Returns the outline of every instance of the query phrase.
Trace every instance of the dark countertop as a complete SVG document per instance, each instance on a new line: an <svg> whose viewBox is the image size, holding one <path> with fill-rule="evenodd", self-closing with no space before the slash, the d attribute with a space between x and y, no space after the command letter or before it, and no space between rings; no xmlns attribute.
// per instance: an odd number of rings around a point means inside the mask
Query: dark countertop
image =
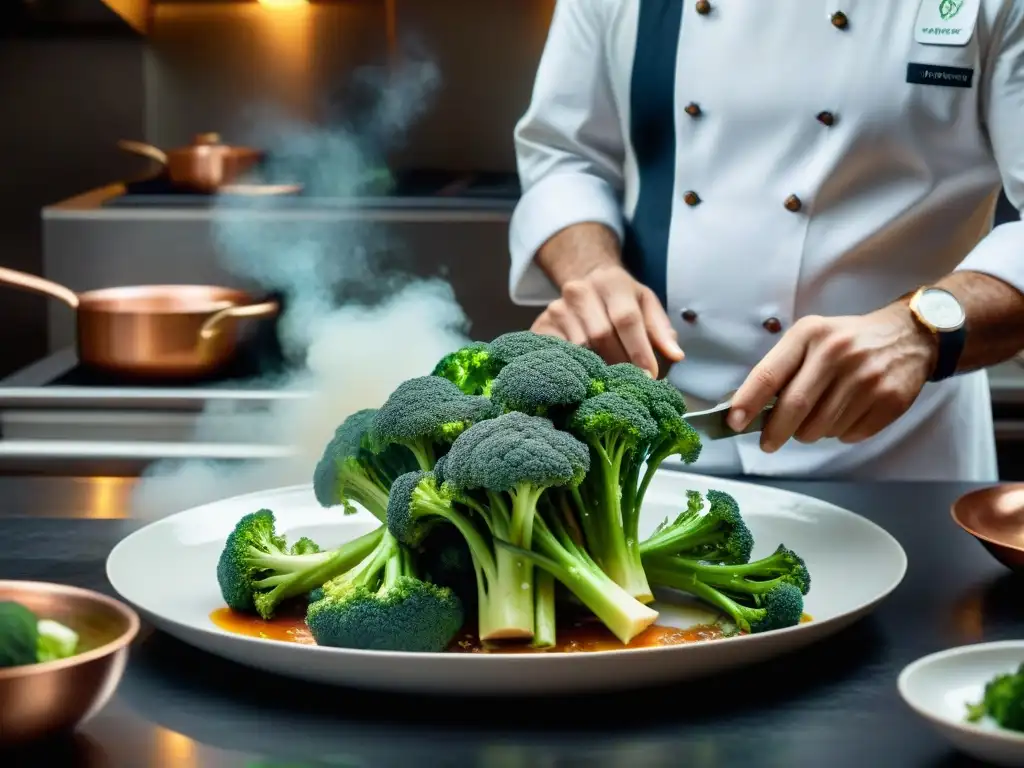
<svg viewBox="0 0 1024 768"><path fill-rule="evenodd" d="M0 765L36 765L186 768L232 766L295 768L302 766L548 768L621 766L625 768L748 766L791 768L795 766L933 768L976 765L954 753L904 706L895 689L896 676L907 663L935 650L973 642L1018 638L1024 634L1023 582L1013 577L949 520L949 504L968 487L960 485L788 483L771 483L837 503L885 526L907 549L910 567L904 583L871 616L841 634L805 651L725 676L686 685L626 695L491 703L376 695L308 685L249 670L198 652L161 634L146 630L138 643L116 699L73 739L57 742L41 752L0 757ZM36 579L69 583L112 593L104 574L104 561L113 544L143 523L118 517L124 510L112 502L97 503L96 491L80 495L82 520L52 494L41 497L37 517L23 517L0 502L0 578ZM0 497L18 482L6 478Z"/></svg>

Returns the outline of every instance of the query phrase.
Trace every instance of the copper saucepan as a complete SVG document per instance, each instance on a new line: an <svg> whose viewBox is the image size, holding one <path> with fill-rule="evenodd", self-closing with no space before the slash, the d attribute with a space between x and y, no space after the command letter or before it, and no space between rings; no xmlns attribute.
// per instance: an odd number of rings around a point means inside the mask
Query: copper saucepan
<svg viewBox="0 0 1024 768"><path fill-rule="evenodd" d="M199 285L163 285L129 286L88 291L78 294L60 284L32 275L0 267L0 284L50 296L67 304L77 312L77 351L80 362L91 368L129 377L178 379L201 378L215 374L233 359L238 347L238 319L275 316L281 307L275 300L258 303L245 291L223 287Z"/></svg>
<svg viewBox="0 0 1024 768"><path fill-rule="evenodd" d="M292 184L268 185L238 184L239 180L265 160L265 151L248 147L223 144L218 133L207 133L196 136L191 145L165 151L143 142L123 140L117 144L121 149L150 159L162 166L171 183L179 187L197 192L210 194L224 191L254 194L286 194L298 191L301 186Z"/></svg>

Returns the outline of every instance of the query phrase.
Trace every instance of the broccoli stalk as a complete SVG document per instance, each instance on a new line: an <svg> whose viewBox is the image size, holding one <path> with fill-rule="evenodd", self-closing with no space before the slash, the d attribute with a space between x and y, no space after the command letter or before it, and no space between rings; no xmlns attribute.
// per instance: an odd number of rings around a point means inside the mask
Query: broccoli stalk
<svg viewBox="0 0 1024 768"><path fill-rule="evenodd" d="M637 600L610 578L590 556L583 544L574 537L555 512L537 518L534 534L535 551L529 552L502 541L497 542L499 547L518 554L555 578L571 591L622 643L627 644L656 620L659 613Z"/></svg>
<svg viewBox="0 0 1024 768"><path fill-rule="evenodd" d="M487 419L495 414L495 405L487 397L466 395L452 381L436 376L425 376L408 380L399 385L375 414L371 430L371 438L378 451L385 451L394 446L401 446L412 452L419 470L430 471L438 458L458 436L475 422Z"/></svg>
<svg viewBox="0 0 1024 768"><path fill-rule="evenodd" d="M538 504L547 488L578 486L590 468L590 455L587 446L568 433L557 430L550 420L513 411L473 425L454 441L444 463L444 485L455 497L475 510L489 525L491 538L505 541L524 550L531 550ZM535 607L533 569L530 562L503 551L494 555L497 562L508 555L514 565L523 606ZM528 621L531 635L535 633L535 615L533 611L522 619Z"/></svg>
<svg viewBox="0 0 1024 768"><path fill-rule="evenodd" d="M524 562L519 556L494 546L495 537L511 538L512 521L507 510L502 504L485 507L469 497L458 494L446 487L439 488L433 473L414 472L401 476L393 486L388 512L388 530L406 546L418 547L426 538L435 524L446 521L457 529L468 545L477 581L478 619L478 636L484 641L533 638L535 631L535 608Z"/></svg>
<svg viewBox="0 0 1024 768"><path fill-rule="evenodd" d="M672 522L664 521L647 539L640 543L640 551L644 562L650 559L667 555L675 555L722 563L744 563L748 561L753 547L753 537L742 517L735 499L722 491L709 490L707 494L708 508L707 513L702 513L704 502L699 492L689 490L687 508Z"/></svg>
<svg viewBox="0 0 1024 768"><path fill-rule="evenodd" d="M242 517L229 536L218 560L217 577L223 599L230 608L239 612L256 613L266 620L272 618L277 608L285 601L305 596L329 580L351 568L377 546L384 533L383 526L328 552L312 552L315 547L307 538L299 541L289 551L285 537L276 533L274 513L270 510L263 509Z"/></svg>
<svg viewBox="0 0 1024 768"><path fill-rule="evenodd" d="M740 599L702 581L688 569L676 567L676 563L665 560L657 560L646 567L652 585L671 588L688 593L724 612L742 632L756 633L793 626L799 623L803 614L803 599L800 590L791 584L784 582L775 584L767 591L756 596L752 606L744 604Z"/></svg>
<svg viewBox="0 0 1024 768"><path fill-rule="evenodd" d="M790 584L800 590L803 596L810 591L810 575L802 558L784 545L780 545L773 554L752 562L733 564L708 562L693 558L674 556L648 557L644 562L653 567L671 568L687 573L707 585L733 595L756 599L766 594L780 584Z"/></svg>
<svg viewBox="0 0 1024 768"><path fill-rule="evenodd" d="M393 446L377 453L371 450L370 430L376 414L376 409L364 409L350 415L338 428L326 447L314 471L314 492L318 502L325 507L342 505L347 513L354 512L353 502L359 504L380 520L385 520L389 487L396 477L415 467L413 456L402 446Z"/></svg>
<svg viewBox="0 0 1024 768"><path fill-rule="evenodd" d="M411 553L389 533L385 533L375 548L355 568L323 584L323 597L310 604L307 610L306 622L317 644L323 646L374 650L434 653L444 651L462 626L464 614L461 602L451 589L419 579Z"/></svg>
<svg viewBox="0 0 1024 768"><path fill-rule="evenodd" d="M623 499L628 507L630 496L623 490L624 468L633 457L639 446L647 444L657 436L657 426L645 410L617 394L603 393L585 400L575 411L567 423L570 431L585 441L591 450L591 468L578 493L573 495L579 518L591 553L612 580L641 602L651 602L653 598L641 561L638 535L630 521L633 515L624 509Z"/></svg>

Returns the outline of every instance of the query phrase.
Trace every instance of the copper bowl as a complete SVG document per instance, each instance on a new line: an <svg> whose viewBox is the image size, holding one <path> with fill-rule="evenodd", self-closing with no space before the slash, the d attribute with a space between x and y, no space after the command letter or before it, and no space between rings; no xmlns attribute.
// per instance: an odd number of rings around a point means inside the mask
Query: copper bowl
<svg viewBox="0 0 1024 768"><path fill-rule="evenodd" d="M997 561L1014 571L1024 570L1024 483L998 485L981 489L963 495L953 503L951 512L955 522L968 533L975 537Z"/></svg>
<svg viewBox="0 0 1024 768"><path fill-rule="evenodd" d="M0 581L0 601L13 600L24 605L41 618L52 619L68 626L79 634L81 652L72 658L40 664L0 669L0 747L8 747L73 730L94 715L108 702L121 680L128 657L129 645L139 632L140 621L136 613L118 601L95 592L58 584L22 581Z"/></svg>

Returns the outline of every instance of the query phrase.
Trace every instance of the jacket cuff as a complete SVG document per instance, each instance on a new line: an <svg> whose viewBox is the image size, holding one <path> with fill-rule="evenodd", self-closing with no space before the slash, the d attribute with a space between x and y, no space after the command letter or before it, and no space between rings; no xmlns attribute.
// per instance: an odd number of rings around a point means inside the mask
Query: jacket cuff
<svg viewBox="0 0 1024 768"><path fill-rule="evenodd" d="M592 175L557 173L541 179L522 196L513 214L510 225L509 242L511 261L509 288L511 299L516 304L524 306L543 306L560 297L560 291L534 261L535 254L547 240L570 225L588 222L604 224L616 233L621 244L624 232L623 216L620 203L611 186L604 180Z"/></svg>
<svg viewBox="0 0 1024 768"><path fill-rule="evenodd" d="M1005 282L1024 293L1024 222L1010 222L996 227L976 245L955 271L972 271L986 274Z"/></svg>

